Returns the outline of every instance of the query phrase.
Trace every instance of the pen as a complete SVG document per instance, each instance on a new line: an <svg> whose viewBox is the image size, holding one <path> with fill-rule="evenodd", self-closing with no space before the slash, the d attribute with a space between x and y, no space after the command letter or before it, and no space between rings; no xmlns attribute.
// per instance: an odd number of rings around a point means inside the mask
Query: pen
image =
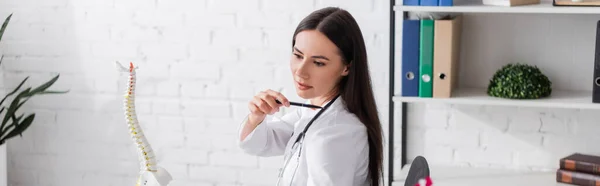
<svg viewBox="0 0 600 186"><path fill-rule="evenodd" d="M322 107L310 104L299 103L295 102L290 102L290 105L301 106L301 107L316 108L320 108L318 109L322 108ZM275 101L279 104L283 104L278 100Z"/></svg>

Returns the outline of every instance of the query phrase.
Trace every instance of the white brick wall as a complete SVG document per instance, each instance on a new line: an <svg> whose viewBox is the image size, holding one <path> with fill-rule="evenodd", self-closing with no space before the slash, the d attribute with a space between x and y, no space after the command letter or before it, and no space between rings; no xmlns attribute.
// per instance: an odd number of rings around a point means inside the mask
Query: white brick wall
<svg viewBox="0 0 600 186"><path fill-rule="evenodd" d="M298 22L311 11L330 5L346 8L357 18L367 41L371 70L385 72L372 74L383 122L387 121L388 3L382 0L363 0L341 1L317 0L304 1L280 0L191 0L125 1L61 0L27 1L0 0L0 18L4 19L10 13L15 13L0 46L6 57L2 64L3 74L2 87L14 87L24 77L31 75L29 85L37 85L56 73L62 73L55 89L71 89L67 95L50 95L33 99L26 105L26 109L37 113L35 124L20 138L12 139L9 144L9 178L11 186L58 186L81 185L116 186L133 185L137 171L137 156L125 125L121 101L126 82L126 75L118 73L114 65L115 60L124 63L132 61L138 64L137 110L141 123L161 162L174 176L173 186L253 186L272 185L276 179L276 172L281 163L281 157L262 158L246 155L238 149L235 142L238 125L247 113L247 102L256 92L266 88L281 89L291 99L298 99L293 89L288 63L292 32Z"/></svg>

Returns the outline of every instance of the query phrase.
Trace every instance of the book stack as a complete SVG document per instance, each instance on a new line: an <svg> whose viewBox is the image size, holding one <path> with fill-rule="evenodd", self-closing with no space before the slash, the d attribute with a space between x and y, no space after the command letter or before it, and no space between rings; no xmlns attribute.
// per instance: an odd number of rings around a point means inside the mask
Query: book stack
<svg viewBox="0 0 600 186"><path fill-rule="evenodd" d="M596 186L600 185L600 156L589 155L587 154L575 153L571 155L560 159L560 167L557 171L556 178L557 182L566 183L575 185L588 186Z"/></svg>
<svg viewBox="0 0 600 186"><path fill-rule="evenodd" d="M412 6L452 6L454 5L454 1L452 0L403 0L403 5Z"/></svg>
<svg viewBox="0 0 600 186"><path fill-rule="evenodd" d="M449 15L437 18L433 18L403 19L402 50L402 96L409 97L424 97L447 98L451 97L453 90L456 86L457 82L457 72L460 53L461 27L461 15Z"/></svg>

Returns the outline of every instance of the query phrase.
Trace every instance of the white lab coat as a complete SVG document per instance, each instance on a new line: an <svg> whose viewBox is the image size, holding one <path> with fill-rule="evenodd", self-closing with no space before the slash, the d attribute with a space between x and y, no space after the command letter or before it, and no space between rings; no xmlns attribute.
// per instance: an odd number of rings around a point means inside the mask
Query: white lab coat
<svg viewBox="0 0 600 186"><path fill-rule="evenodd" d="M308 130L304 139L300 156L295 152L289 164L285 166L280 185L309 186L366 186L371 184L367 179L369 158L369 148L366 128L355 115L348 112L342 98L338 97L332 105L314 121ZM246 153L259 156L278 156L291 152L291 147L297 136L320 109L313 109L301 107L292 112L287 114L280 119L266 119L260 124L242 141L238 140L240 146ZM247 122L243 121L240 129ZM284 160L280 165L284 166Z"/></svg>

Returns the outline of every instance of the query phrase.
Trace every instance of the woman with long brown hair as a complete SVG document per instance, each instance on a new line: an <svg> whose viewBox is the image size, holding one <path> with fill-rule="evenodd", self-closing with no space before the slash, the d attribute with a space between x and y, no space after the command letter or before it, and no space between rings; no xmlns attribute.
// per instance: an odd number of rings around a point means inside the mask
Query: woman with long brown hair
<svg viewBox="0 0 600 186"><path fill-rule="evenodd" d="M266 119L267 115L271 115L279 111L280 106L290 107L292 103L281 93L271 90L262 91L249 102L250 113L241 125L239 145L247 153L259 156L271 156L284 155L283 167L280 172L278 181L280 185L317 185L364 186L368 185L379 186L382 181L383 144L381 127L370 78L365 43L360 28L352 15L343 9L328 7L313 12L301 21L294 32L292 40L290 67L297 93L302 98L310 101L293 105L312 105L313 107L304 106L282 117L271 120Z"/></svg>

